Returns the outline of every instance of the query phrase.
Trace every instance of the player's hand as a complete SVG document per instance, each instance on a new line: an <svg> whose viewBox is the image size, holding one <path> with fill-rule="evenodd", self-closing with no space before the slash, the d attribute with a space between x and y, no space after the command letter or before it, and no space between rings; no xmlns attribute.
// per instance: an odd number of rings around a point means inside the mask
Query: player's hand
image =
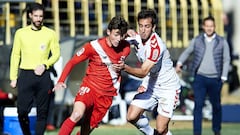
<svg viewBox="0 0 240 135"><path fill-rule="evenodd" d="M222 75L221 79L222 83L225 83L227 81L227 77L223 77Z"/></svg>
<svg viewBox="0 0 240 135"><path fill-rule="evenodd" d="M125 66L125 62L123 61L119 61L119 66L120 70L124 70Z"/></svg>
<svg viewBox="0 0 240 135"><path fill-rule="evenodd" d="M34 73L39 76L41 76L45 70L45 66L42 64L43 65L39 65L35 68Z"/></svg>
<svg viewBox="0 0 240 135"><path fill-rule="evenodd" d="M54 87L52 90L53 91L64 89L67 87L65 83L61 82L58 82Z"/></svg>
<svg viewBox="0 0 240 135"><path fill-rule="evenodd" d="M16 88L17 82L17 80L11 80L10 85L12 88Z"/></svg>
<svg viewBox="0 0 240 135"><path fill-rule="evenodd" d="M127 31L127 35L130 37L135 37L136 35L136 34L135 30L131 29L128 29Z"/></svg>
<svg viewBox="0 0 240 135"><path fill-rule="evenodd" d="M182 65L181 64L177 64L175 68L176 72L178 73L182 72Z"/></svg>
<svg viewBox="0 0 240 135"><path fill-rule="evenodd" d="M122 70L122 68L123 70L125 65L124 61L119 61L118 64L112 64L112 68L116 71L118 72Z"/></svg>
<svg viewBox="0 0 240 135"><path fill-rule="evenodd" d="M142 93L146 91L146 88L143 86L141 86L137 89L138 93Z"/></svg>

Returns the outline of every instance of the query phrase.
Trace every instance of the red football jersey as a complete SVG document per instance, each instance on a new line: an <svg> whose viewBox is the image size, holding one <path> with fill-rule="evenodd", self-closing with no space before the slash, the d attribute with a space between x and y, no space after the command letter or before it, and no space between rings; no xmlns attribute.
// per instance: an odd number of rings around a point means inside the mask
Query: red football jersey
<svg viewBox="0 0 240 135"><path fill-rule="evenodd" d="M117 63L121 60L125 60L125 58L129 55L130 51L130 46L128 42L124 40L122 41L118 47L109 47L107 44L106 37L103 38L96 40L101 47L101 48L107 56L102 56L102 58L101 59L100 55L96 50L96 49L91 42L87 43L79 50L76 53L68 62L63 70L58 82L64 82L66 78L74 66L75 65L83 61L88 60L89 60L88 66L87 68L85 77L83 79L82 85L89 87L92 90L94 90L100 94L112 96L117 94L117 90L119 89L119 86L114 86L114 81L112 80L118 80L116 81L120 82L120 72L115 71L114 75L115 75L114 79L110 72L114 70L109 71L111 64ZM106 63L102 61L105 57L109 58L110 62L111 63Z"/></svg>

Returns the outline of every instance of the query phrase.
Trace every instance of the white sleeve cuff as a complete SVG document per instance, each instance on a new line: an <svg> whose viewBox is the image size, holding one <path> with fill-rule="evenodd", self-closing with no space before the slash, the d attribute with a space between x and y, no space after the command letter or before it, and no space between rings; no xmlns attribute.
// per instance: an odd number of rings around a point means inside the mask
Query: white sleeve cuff
<svg viewBox="0 0 240 135"><path fill-rule="evenodd" d="M182 62L178 61L177 60L177 65L182 65Z"/></svg>
<svg viewBox="0 0 240 135"><path fill-rule="evenodd" d="M222 81L226 81L227 79L227 77L222 76L221 79Z"/></svg>

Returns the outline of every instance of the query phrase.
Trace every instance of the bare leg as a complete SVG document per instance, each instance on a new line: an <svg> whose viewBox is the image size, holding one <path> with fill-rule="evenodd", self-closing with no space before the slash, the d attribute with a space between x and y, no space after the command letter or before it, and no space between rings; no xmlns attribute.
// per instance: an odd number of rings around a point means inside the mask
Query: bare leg
<svg viewBox="0 0 240 135"><path fill-rule="evenodd" d="M159 114L157 117L156 121L156 125L157 131L158 131L160 135L167 135L170 134L168 135L172 134L169 132L168 134L168 125L170 121L170 118L165 117Z"/></svg>
<svg viewBox="0 0 240 135"><path fill-rule="evenodd" d="M144 109L138 107L133 105L130 105L129 109L128 110L127 120L140 130L142 132L146 135L149 134L147 135L151 134L150 135L154 133L154 129L149 125L149 121L148 118L143 115Z"/></svg>

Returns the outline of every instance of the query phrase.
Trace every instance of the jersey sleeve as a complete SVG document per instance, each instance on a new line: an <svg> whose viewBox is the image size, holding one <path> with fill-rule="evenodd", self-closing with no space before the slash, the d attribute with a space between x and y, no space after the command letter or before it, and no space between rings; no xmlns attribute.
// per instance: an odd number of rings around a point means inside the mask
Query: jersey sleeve
<svg viewBox="0 0 240 135"><path fill-rule="evenodd" d="M50 44L51 54L52 54L50 58L46 61L44 63L47 67L47 69L55 63L56 63L60 56L60 47L56 33L53 31L52 32L52 38L50 42Z"/></svg>
<svg viewBox="0 0 240 135"><path fill-rule="evenodd" d="M153 36L152 38L151 36L149 48L147 50L146 55L148 60L155 62L157 62L159 59L161 51L160 50L160 46L155 36Z"/></svg>
<svg viewBox="0 0 240 135"><path fill-rule="evenodd" d="M15 35L14 40L13 46L11 54L10 67L10 80L17 80L18 74L18 69L20 61L21 50L20 47L21 47L20 44L21 43L19 35L19 30L18 30Z"/></svg>
<svg viewBox="0 0 240 135"><path fill-rule="evenodd" d="M90 44L91 43L88 43L86 44L76 52L74 56L69 60L65 66L59 79L58 82L64 82L75 65L88 59L91 55L94 50L92 48Z"/></svg>

